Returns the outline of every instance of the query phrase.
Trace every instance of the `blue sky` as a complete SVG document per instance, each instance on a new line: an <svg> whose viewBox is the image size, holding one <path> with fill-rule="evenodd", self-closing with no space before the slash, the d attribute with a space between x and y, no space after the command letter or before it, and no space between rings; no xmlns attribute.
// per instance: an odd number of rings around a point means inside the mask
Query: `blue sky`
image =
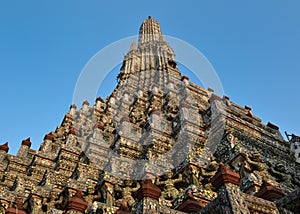
<svg viewBox="0 0 300 214"><path fill-rule="evenodd" d="M163 33L186 41L201 51L210 61L219 75L225 93L233 101L242 106L247 105L251 107L255 115L261 118L265 124L269 121L279 126L282 133L286 131L300 135L299 88L300 56L299 52L300 46L300 4L298 0L281 1L277 0L249 1L230 0L226 1L125 1L96 1L62 0L40 1L29 0L23 1L4 1L0 2L0 86L1 100L0 123L0 143L9 142L10 153L16 154L23 138L31 137L34 150L38 148L45 134L55 129L59 125L72 102L73 91L78 77L83 67L94 54L114 41L137 34L140 23L150 15L160 23ZM101 87L100 94L107 94L116 79L109 77L109 84Z"/></svg>

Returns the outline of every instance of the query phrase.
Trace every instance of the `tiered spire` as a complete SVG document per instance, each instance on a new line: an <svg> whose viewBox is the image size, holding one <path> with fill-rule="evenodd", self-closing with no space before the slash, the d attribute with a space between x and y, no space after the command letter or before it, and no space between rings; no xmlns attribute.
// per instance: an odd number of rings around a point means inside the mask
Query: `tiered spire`
<svg viewBox="0 0 300 214"><path fill-rule="evenodd" d="M160 72L170 71L172 70L175 75L180 74L176 67L174 51L172 49L167 43L164 38L160 29L159 23L155 20L154 20L149 16L147 20L143 21L142 25L140 27L139 32L138 43L136 46L135 40L132 44L129 51L124 58L123 64L118 78L121 80L128 79L130 75L134 74L138 74L138 79L147 79L143 76L145 72L150 72L154 73L150 76L156 76L156 79L164 80L166 77ZM149 86L152 82L147 82L147 80L145 85L140 86L144 88Z"/></svg>
<svg viewBox="0 0 300 214"><path fill-rule="evenodd" d="M164 41L164 40L160 27L159 23L155 20L152 19L150 15L147 20L144 20L139 30L139 44L149 43L154 42Z"/></svg>

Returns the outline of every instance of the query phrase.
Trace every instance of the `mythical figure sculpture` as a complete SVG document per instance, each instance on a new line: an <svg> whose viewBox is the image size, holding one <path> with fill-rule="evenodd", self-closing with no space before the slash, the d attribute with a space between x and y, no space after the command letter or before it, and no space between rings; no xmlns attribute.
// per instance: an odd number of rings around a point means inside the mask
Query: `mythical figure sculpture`
<svg viewBox="0 0 300 214"><path fill-rule="evenodd" d="M253 149L255 150L251 153L242 152L240 153L243 158L243 162L241 162L239 169L239 173L241 177L242 178L246 178L251 180L255 183L259 185L263 184L262 183L262 180L265 179L269 180L270 176L267 170L267 166L261 161L263 161L261 156L259 152L255 149Z"/></svg>
<svg viewBox="0 0 300 214"><path fill-rule="evenodd" d="M110 113L106 114L108 115L102 114L100 120L102 122L103 126L103 130L106 132L112 132L114 128L114 124L112 118L112 114L110 108L112 107L108 107L108 110L106 110Z"/></svg>
<svg viewBox="0 0 300 214"><path fill-rule="evenodd" d="M165 104L164 108L164 112L168 118L174 119L176 115L177 113L178 115L179 109L177 105L176 106L176 101L172 99L168 98L169 99L167 103Z"/></svg>
<svg viewBox="0 0 300 214"><path fill-rule="evenodd" d="M292 183L292 176L288 173L284 164L278 162L273 166L272 164L269 169L269 170L272 175L275 176L276 180L276 181L285 183L287 187L293 188L294 187Z"/></svg>
<svg viewBox="0 0 300 214"><path fill-rule="evenodd" d="M259 152L255 150L252 155L247 154L242 152L241 154L245 159L245 161L249 164L251 169L249 170L255 170L261 172L267 169L266 168L266 167L264 163L262 163L262 158Z"/></svg>
<svg viewBox="0 0 300 214"><path fill-rule="evenodd" d="M190 182L189 180L188 183L192 183L193 185L200 186L201 184L199 180L200 179L199 172L199 168L197 166L193 165L189 165L188 174L187 178L188 177L190 178Z"/></svg>
<svg viewBox="0 0 300 214"><path fill-rule="evenodd" d="M294 172L292 178L293 183L299 187L300 187L300 173L298 172Z"/></svg>
<svg viewBox="0 0 300 214"><path fill-rule="evenodd" d="M233 148L238 144L239 140L238 138L234 136L232 132L234 131L231 130L229 131L228 132L228 133L226 137L227 141L230 143L230 147Z"/></svg>
<svg viewBox="0 0 300 214"><path fill-rule="evenodd" d="M145 124L148 119L148 115L144 114L143 111L140 110L142 109L134 108L131 113L131 120L134 124L143 125Z"/></svg>
<svg viewBox="0 0 300 214"><path fill-rule="evenodd" d="M179 174L179 178L175 179L172 179L173 173L171 172L167 172L166 175L167 180L163 181L160 181L159 178L159 176L156 181L156 185L164 185L164 190L162 192L161 197L165 199L173 199L178 195L179 191L174 187L175 183L181 182L182 180L182 174Z"/></svg>
<svg viewBox="0 0 300 214"><path fill-rule="evenodd" d="M104 183L101 188L101 190L100 188L101 194L103 198L103 202L111 206L114 204L114 195L113 197L114 191L113 186L112 184L108 182L104 182Z"/></svg>
<svg viewBox="0 0 300 214"><path fill-rule="evenodd" d="M245 160L242 164L240 168L240 172L239 173L241 177L244 177L253 172L256 176L257 177L262 177L257 179L261 180L262 178L269 179L270 176L269 176L266 165L262 162L262 158L259 152L255 150L252 154L247 153L243 152L241 154Z"/></svg>
<svg viewBox="0 0 300 214"><path fill-rule="evenodd" d="M85 201L87 201L89 206L92 205L93 202L100 199L101 198L100 193L99 191L98 194L95 194L94 188L93 186L89 186L88 185L87 190L84 197Z"/></svg>
<svg viewBox="0 0 300 214"><path fill-rule="evenodd" d="M201 179L202 177L201 183L205 184L210 183L210 179L214 176L218 168L218 163L214 160L212 160L205 168L201 168L200 173Z"/></svg>
<svg viewBox="0 0 300 214"><path fill-rule="evenodd" d="M130 208L134 205L135 201L133 197L132 198L132 193L137 191L140 187L140 185L138 182L135 188L133 188L131 187L132 183L130 180L125 180L124 183L124 187L122 188L118 185L115 186L115 189L117 192L121 192L121 196L122 198L116 201L117 206L127 207Z"/></svg>

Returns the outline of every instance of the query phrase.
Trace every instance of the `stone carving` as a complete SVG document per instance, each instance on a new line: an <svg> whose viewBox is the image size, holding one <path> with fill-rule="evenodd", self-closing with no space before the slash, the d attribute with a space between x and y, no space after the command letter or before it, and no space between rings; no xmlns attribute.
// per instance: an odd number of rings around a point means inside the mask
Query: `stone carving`
<svg viewBox="0 0 300 214"><path fill-rule="evenodd" d="M94 190L94 187L93 186L89 186L88 185L87 190L85 193L84 199L87 203L88 201L88 206L91 206L96 200L100 201L101 198L100 193L99 191L98 195Z"/></svg>
<svg viewBox="0 0 300 214"><path fill-rule="evenodd" d="M166 101L167 100L165 105L163 107L165 115L166 113L167 118L171 119L169 120L176 118L174 117L178 114L179 110L179 109L174 99L172 99L168 97L167 97Z"/></svg>
<svg viewBox="0 0 300 214"><path fill-rule="evenodd" d="M189 165L188 171L186 176L184 177L190 178L187 181L187 183L190 183L197 186L200 186L201 184L199 180L200 180L199 169L197 166L193 165Z"/></svg>
<svg viewBox="0 0 300 214"><path fill-rule="evenodd" d="M294 188L294 185L292 183L292 176L288 173L286 168L284 164L279 162L278 162L274 164L275 165L269 164L271 165L269 169L270 173L275 177L277 182L283 183L289 188Z"/></svg>
<svg viewBox="0 0 300 214"><path fill-rule="evenodd" d="M178 195L179 191L175 188L174 184L180 182L184 179L182 179L182 174L179 174L177 179L172 179L173 176L173 172L167 172L166 175L166 180L161 182L158 176L156 180L156 185L160 185L164 186L161 196L164 199L170 200L175 198Z"/></svg>
<svg viewBox="0 0 300 214"><path fill-rule="evenodd" d="M210 183L210 179L214 176L218 168L219 164L214 160L213 160L209 162L205 168L201 168L200 173L201 179L201 183L204 184Z"/></svg>
<svg viewBox="0 0 300 214"><path fill-rule="evenodd" d="M137 191L140 187L140 185L141 184L137 183L136 187L130 187L132 186L132 182L129 180L125 180L123 184L123 187L121 187L118 185L115 186L115 191L121 192L121 199L117 200L116 202L117 206L123 206L123 208L132 208L135 202L134 198L132 197L132 193Z"/></svg>
<svg viewBox="0 0 300 214"><path fill-rule="evenodd" d="M257 179L261 184L263 177L264 179L268 179L270 178L269 174L267 170L267 166L262 162L262 158L260 154L257 150L255 150L251 153L247 153L243 152L241 154L245 161L241 163L241 166L239 172L240 176L243 177L247 176L251 173L253 173L252 178L254 175L256 181Z"/></svg>
<svg viewBox="0 0 300 214"><path fill-rule="evenodd" d="M129 116L130 116L130 120L133 124L137 124L138 126L143 127L148 119L148 114L145 114L145 112L147 108L147 101L142 98L140 98L138 97L133 105L131 112ZM142 96L144 95L139 95Z"/></svg>
<svg viewBox="0 0 300 214"><path fill-rule="evenodd" d="M241 154L245 159L245 160L250 166L250 170L256 170L260 172L265 170L266 168L266 167L262 162L262 158L259 152L258 151L254 151L252 155L245 153L242 152Z"/></svg>
<svg viewBox="0 0 300 214"><path fill-rule="evenodd" d="M101 196L101 201L110 206L113 206L115 202L114 195L114 187L111 183L104 181L103 182L100 188L101 195L102 197Z"/></svg>
<svg viewBox="0 0 300 214"><path fill-rule="evenodd" d="M292 182L299 187L300 185L300 173L298 172L294 172L292 175Z"/></svg>

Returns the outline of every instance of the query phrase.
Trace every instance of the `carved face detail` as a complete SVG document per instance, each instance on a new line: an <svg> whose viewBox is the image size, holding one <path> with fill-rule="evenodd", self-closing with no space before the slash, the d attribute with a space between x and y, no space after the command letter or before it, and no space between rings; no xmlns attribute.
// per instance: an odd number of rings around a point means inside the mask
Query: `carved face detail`
<svg viewBox="0 0 300 214"><path fill-rule="evenodd" d="M126 187L129 187L131 185L131 181L129 180L125 180L124 183Z"/></svg>
<svg viewBox="0 0 300 214"><path fill-rule="evenodd" d="M166 174L166 178L169 179L171 179L173 174L172 172L167 172Z"/></svg>

